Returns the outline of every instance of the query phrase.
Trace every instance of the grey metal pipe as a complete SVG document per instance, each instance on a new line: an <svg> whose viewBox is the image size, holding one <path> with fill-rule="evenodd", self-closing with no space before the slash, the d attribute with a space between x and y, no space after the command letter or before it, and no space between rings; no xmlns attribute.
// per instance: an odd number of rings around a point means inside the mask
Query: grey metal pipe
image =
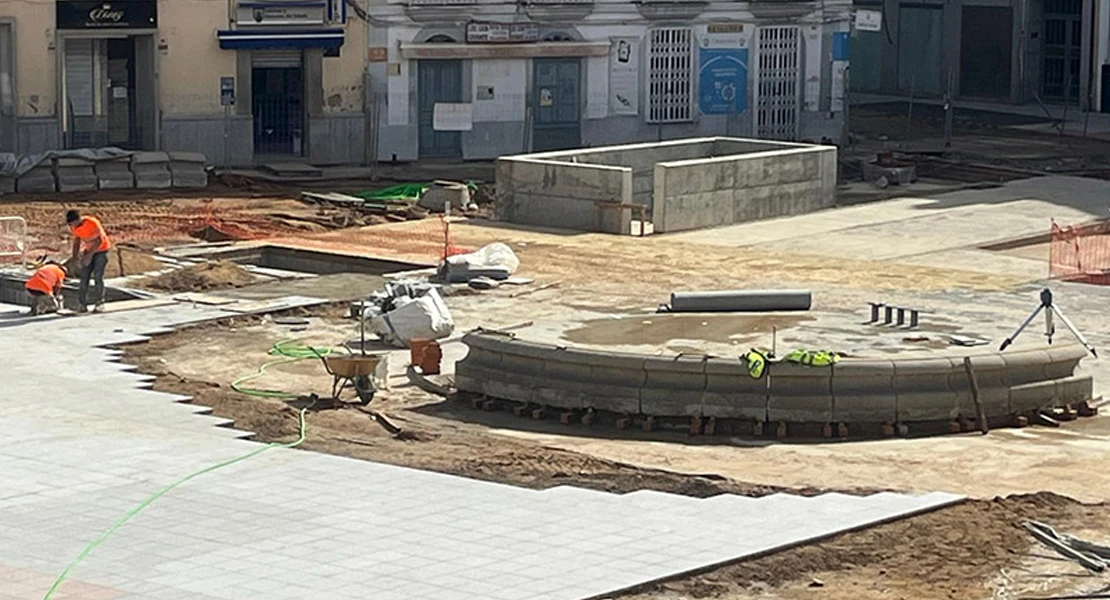
<svg viewBox="0 0 1110 600"><path fill-rule="evenodd" d="M812 295L809 290L730 290L726 291L694 292L675 292L671 294L670 311L675 312L756 312L779 311L803 311L811 309Z"/></svg>

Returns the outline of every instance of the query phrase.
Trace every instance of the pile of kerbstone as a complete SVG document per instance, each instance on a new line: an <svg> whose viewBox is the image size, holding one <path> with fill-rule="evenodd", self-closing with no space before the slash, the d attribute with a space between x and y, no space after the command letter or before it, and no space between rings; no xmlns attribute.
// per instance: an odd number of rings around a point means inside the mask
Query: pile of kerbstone
<svg viewBox="0 0 1110 600"><path fill-rule="evenodd" d="M46 158L28 171L16 177L0 175L0 193L40 193L90 191L109 189L140 189L203 188L208 185L208 175L205 166L206 159L203 154L187 152L136 152L116 157L95 159L70 155Z"/></svg>

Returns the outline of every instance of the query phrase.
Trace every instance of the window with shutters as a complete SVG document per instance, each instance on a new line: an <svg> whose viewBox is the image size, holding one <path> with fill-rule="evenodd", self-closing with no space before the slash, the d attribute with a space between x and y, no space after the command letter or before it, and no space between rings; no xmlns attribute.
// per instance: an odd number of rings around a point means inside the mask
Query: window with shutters
<svg viewBox="0 0 1110 600"><path fill-rule="evenodd" d="M649 32L648 55L648 102L647 121L654 123L667 123L692 121L693 91L693 66L692 62L693 42L692 29L683 27L654 29Z"/></svg>

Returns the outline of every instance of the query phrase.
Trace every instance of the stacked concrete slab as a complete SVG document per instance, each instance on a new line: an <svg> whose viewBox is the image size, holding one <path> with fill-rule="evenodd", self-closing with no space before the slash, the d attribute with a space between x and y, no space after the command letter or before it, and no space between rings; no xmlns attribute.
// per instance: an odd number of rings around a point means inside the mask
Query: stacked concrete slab
<svg viewBox="0 0 1110 600"><path fill-rule="evenodd" d="M962 360L948 357L871 360L846 359L830 367L813 367L787 363L770 364L764 379L752 379L740 359L697 356L662 357L569 348L523 341L510 336L477 332L463 338L469 349L467 357L456 365L456 384L461 391L514 401L571 410L592 409L624 414L664 417L710 417L772 423L817 424L845 423L862 426L862 431L878 432L880 426L908 423L946 423L962 419L975 420L977 413L970 382ZM1086 351L1082 346L1056 346L1043 349L984 354L972 357L984 413L992 424L1009 425L1016 416L1028 415L1047 408L1079 404L1092 398L1093 379L1074 374Z"/></svg>
<svg viewBox="0 0 1110 600"><path fill-rule="evenodd" d="M57 190L61 192L82 191L95 191L98 187L98 180L94 170L95 162L84 158L76 157L65 157L54 159L54 169L57 185Z"/></svg>
<svg viewBox="0 0 1110 600"><path fill-rule="evenodd" d="M188 152L169 152L169 170L172 176L172 186L178 188L205 188L208 183L207 173L205 169L206 158L203 154Z"/></svg>
<svg viewBox="0 0 1110 600"><path fill-rule="evenodd" d="M17 191L21 193L51 193L57 191L57 187L52 161L44 161L25 173L19 176L16 183Z"/></svg>
<svg viewBox="0 0 1110 600"><path fill-rule="evenodd" d="M837 152L835 147L733 138L696 138L673 141L506 157L498 160L497 182L498 208L502 219L523 224L627 234L631 232L630 221L640 217L630 205L644 206L649 212L656 232L670 232L697 229L815 211L833 206L837 177Z"/></svg>
<svg viewBox="0 0 1110 600"><path fill-rule="evenodd" d="M135 187L134 177L130 168L131 157L124 156L117 158L97 161L94 169L99 189L131 189Z"/></svg>
<svg viewBox="0 0 1110 600"><path fill-rule="evenodd" d="M170 158L166 152L138 152L131 156L131 170L134 176L135 187L141 189L164 189L172 187L173 181L169 166Z"/></svg>

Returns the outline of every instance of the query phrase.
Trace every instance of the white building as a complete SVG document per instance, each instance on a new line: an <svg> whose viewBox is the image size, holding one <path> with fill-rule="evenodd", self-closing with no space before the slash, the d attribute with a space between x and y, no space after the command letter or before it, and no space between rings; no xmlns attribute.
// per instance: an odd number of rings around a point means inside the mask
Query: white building
<svg viewBox="0 0 1110 600"><path fill-rule="evenodd" d="M709 135L726 135L795 140L840 139L843 126L844 71L847 66L850 0L821 2L706 0L390 0L371 8L369 64L379 160L431 158L489 159L504 154Z"/></svg>

